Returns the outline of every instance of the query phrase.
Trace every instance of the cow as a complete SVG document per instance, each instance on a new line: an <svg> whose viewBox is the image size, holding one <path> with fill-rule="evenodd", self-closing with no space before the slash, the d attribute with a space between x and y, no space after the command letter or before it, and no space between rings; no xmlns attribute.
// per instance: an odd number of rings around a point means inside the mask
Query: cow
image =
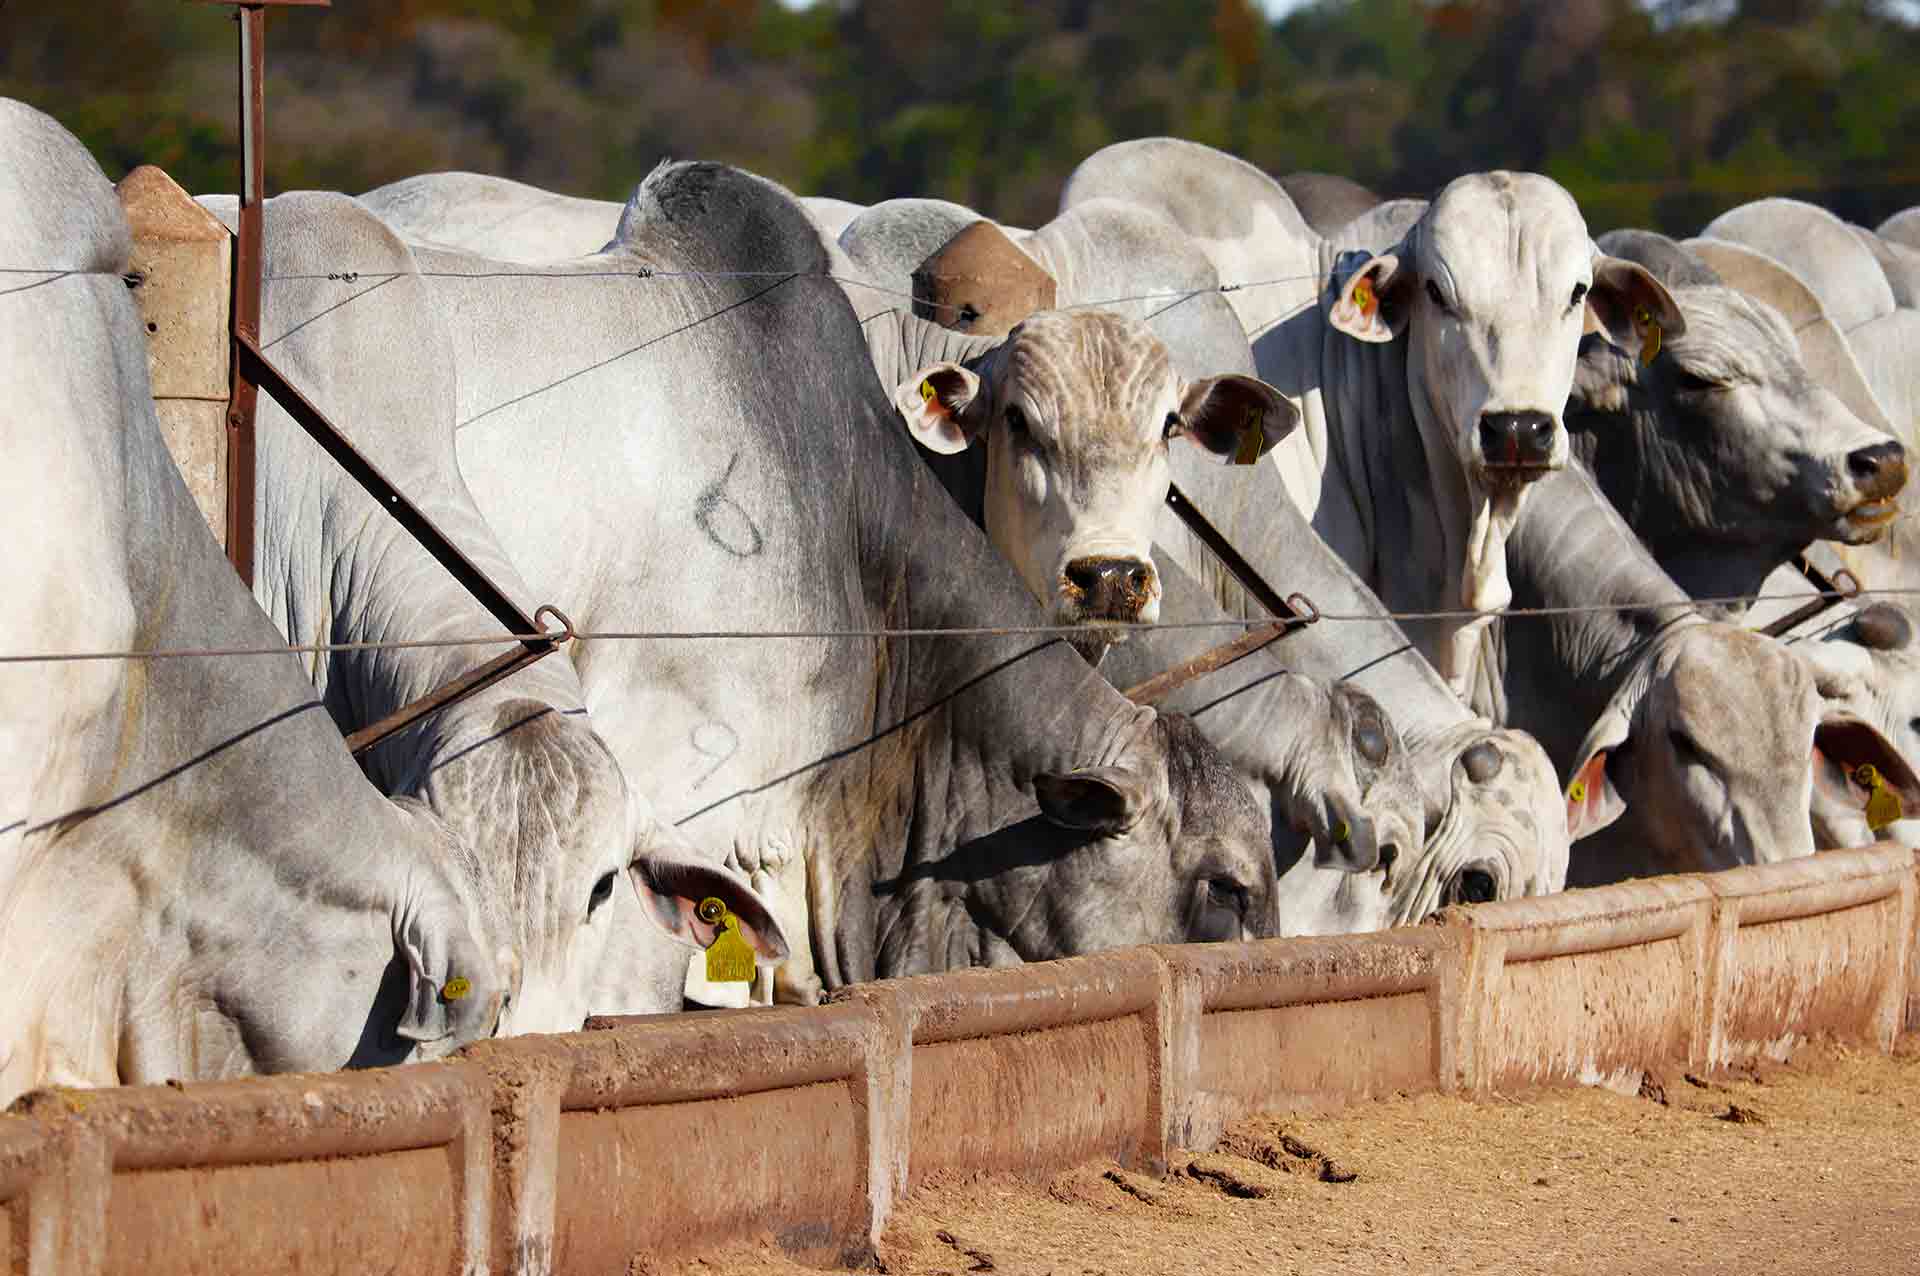
<svg viewBox="0 0 1920 1276"><path fill-rule="evenodd" d="M1745 244L1793 270L1818 296L1827 315L1845 332L1894 311L1896 304L1893 292L1873 253L1844 221L1818 205L1774 196L1741 205L1718 216L1701 231L1702 237Z"/></svg>
<svg viewBox="0 0 1920 1276"><path fill-rule="evenodd" d="M0 261L48 269L0 283L0 433L7 455L0 512L8 543L9 604L0 628L5 653L138 652L134 658L0 666L0 956L0 1103L34 1086L147 1083L435 1058L492 1031L516 986L516 954L467 888L460 864L473 852L422 802L384 799L358 771L296 662L222 556L166 449L153 408L142 328L127 286L131 239L112 186L80 143L49 116L0 98ZM268 655L158 657L158 652L263 648Z"/></svg>
<svg viewBox="0 0 1920 1276"><path fill-rule="evenodd" d="M1903 444L1867 423L1808 374L1789 324L1774 308L1725 286L1707 263L1675 242L1645 231L1615 231L1598 241L1603 251L1644 265L1665 283L1688 320L1685 332L1662 344L1652 361L1630 358L1596 334L1584 338L1566 417L1579 460L1667 573L1696 599L1733 598L1762 594L1767 577L1821 539L1861 545L1879 539L1899 509L1895 501L1908 476Z"/></svg>
<svg viewBox="0 0 1920 1276"><path fill-rule="evenodd" d="M1910 845L1920 845L1920 779L1916 778L1910 759L1920 758L1920 651L1914 643L1915 624L1910 607L1876 599L1832 626L1815 640L1796 643L1793 649L1813 667L1816 686L1827 702L1878 730L1896 749L1896 763L1879 767L1881 779L1900 800L1893 825L1875 829L1869 821L1862 800L1872 796L1851 773L1843 775L1839 767L1821 772L1826 795L1834 799L1823 813L1832 823L1816 831L1827 845L1862 845L1886 834Z"/></svg>
<svg viewBox="0 0 1920 1276"><path fill-rule="evenodd" d="M386 793L423 799L478 850L472 887L517 932L524 984L502 1033L576 1031L588 1014L679 1010L687 965L715 934L693 911L701 899L718 898L741 920L741 935L771 964L786 956L786 939L748 882L664 824L631 787L592 724L577 675L566 656L549 656L394 735L367 754L365 768ZM335 418L369 459L528 612L538 604L472 503L455 460L452 350L408 247L362 205L346 196L311 192L280 196L265 203L262 335L277 365L309 401ZM270 399L258 411L256 598L284 632L343 642L426 639L491 629L489 613ZM336 652L312 665L313 682L343 733L380 721L417 697L462 676L487 653L459 646ZM333 273L348 262L382 304L339 304ZM235 216L231 200L209 200L221 215Z"/></svg>
<svg viewBox="0 0 1920 1276"><path fill-rule="evenodd" d="M1127 703L1066 644L1019 633L940 638L894 631L955 626L1032 627L1048 616L917 460L865 355L865 339L817 229L787 192L725 165L685 162L656 169L634 193L609 253L513 279L501 263L452 252L414 250L455 337L459 463L481 511L528 582L566 603L583 631L774 631L792 636L674 643L590 641L576 662L595 724L630 779L691 838L730 847L757 888L768 891L797 951L775 985L782 997L805 1001L856 980L973 964L1004 964L1132 943L1272 934L1274 875L1264 813L1190 722Z"/></svg>
<svg viewBox="0 0 1920 1276"><path fill-rule="evenodd" d="M624 203L559 194L506 178L456 171L432 173L401 179L361 194L358 198L405 239L442 247L469 250L512 262L535 263L579 257L599 252L614 238ZM864 211L863 206L828 197L805 197L800 202L828 239L837 237L845 225Z"/></svg>

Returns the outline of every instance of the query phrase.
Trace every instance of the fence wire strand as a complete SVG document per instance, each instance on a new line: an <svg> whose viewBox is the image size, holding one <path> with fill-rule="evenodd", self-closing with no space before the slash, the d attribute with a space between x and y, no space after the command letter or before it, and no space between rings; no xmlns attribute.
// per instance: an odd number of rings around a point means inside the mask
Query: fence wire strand
<svg viewBox="0 0 1920 1276"><path fill-rule="evenodd" d="M611 641L811 640L816 641L852 641L912 638L1091 637L1103 631L1141 633L1228 629L1251 630L1290 620L1302 627L1319 623L1373 623L1470 619L1488 614L1465 609L1400 612L1351 612L1317 611L1312 617L1256 617L1158 623L1102 623L1098 625L1028 625L806 629L773 630L757 629L613 630L546 631L543 635L489 634L413 640L383 640L252 646L48 653L0 654L0 665L97 661L248 657L294 654L322 654L505 645L543 639L557 644ZM1496 618L1547 618L1603 613L1660 612L1697 612L1701 607L1749 605L1762 602L1807 603L1819 599L1840 604L1869 598L1920 595L1920 587L1741 595L1650 604L1607 603L1504 609Z"/></svg>

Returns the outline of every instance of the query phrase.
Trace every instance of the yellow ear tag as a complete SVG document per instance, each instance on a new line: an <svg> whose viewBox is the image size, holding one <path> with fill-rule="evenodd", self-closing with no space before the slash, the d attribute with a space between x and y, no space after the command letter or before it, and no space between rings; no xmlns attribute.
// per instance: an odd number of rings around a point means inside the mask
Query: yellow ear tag
<svg viewBox="0 0 1920 1276"><path fill-rule="evenodd" d="M1239 442L1232 459L1233 465L1248 466L1257 463L1264 447L1264 412L1257 406L1249 406L1241 431Z"/></svg>
<svg viewBox="0 0 1920 1276"><path fill-rule="evenodd" d="M924 402L932 404L937 396L930 379L923 379L919 388L920 394Z"/></svg>
<svg viewBox="0 0 1920 1276"><path fill-rule="evenodd" d="M724 909L724 904L716 898L710 897L701 901L698 911L703 920L714 920L706 915L715 910L722 929L706 952L706 979L715 983L750 982L754 973L754 951L741 934L739 918Z"/></svg>
<svg viewBox="0 0 1920 1276"><path fill-rule="evenodd" d="M1343 820L1336 823L1332 831L1333 842L1337 845L1344 845L1350 840L1351 834L1350 825Z"/></svg>
<svg viewBox="0 0 1920 1276"><path fill-rule="evenodd" d="M1636 308L1634 319L1642 332L1642 341L1641 362L1643 367L1650 366L1661 350L1663 333L1661 325L1653 318L1651 312L1644 306Z"/></svg>
<svg viewBox="0 0 1920 1276"><path fill-rule="evenodd" d="M451 1002L463 999L471 993L471 983L466 977L455 977L450 979L443 985L440 996L443 1001Z"/></svg>
<svg viewBox="0 0 1920 1276"><path fill-rule="evenodd" d="M1576 780L1570 784L1567 793L1568 800L1576 804L1583 804L1587 797L1587 789L1584 781Z"/></svg>
<svg viewBox="0 0 1920 1276"><path fill-rule="evenodd" d="M1368 280L1362 279L1355 284L1351 294L1353 303L1363 318L1371 318L1377 306L1377 298Z"/></svg>
<svg viewBox="0 0 1920 1276"><path fill-rule="evenodd" d="M1870 793L1866 808L1867 820L1871 831L1878 833L1891 824L1903 818L1903 805L1898 795L1886 783L1884 779L1871 764L1862 764L1853 772L1853 780Z"/></svg>

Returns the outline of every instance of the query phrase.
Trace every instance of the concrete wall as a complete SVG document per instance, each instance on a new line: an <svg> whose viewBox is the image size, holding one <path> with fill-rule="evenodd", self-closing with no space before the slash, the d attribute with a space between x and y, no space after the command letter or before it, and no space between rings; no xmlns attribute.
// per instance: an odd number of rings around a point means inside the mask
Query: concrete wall
<svg viewBox="0 0 1920 1276"><path fill-rule="evenodd" d="M1012 969L968 971L863 985L825 1005L593 1021L583 1033L481 1043L452 1061L373 1072L27 1095L0 1122L0 1252L15 1271L52 1274L364 1270L367 1255L409 1272L624 1272L635 1256L684 1255L740 1234L767 1234L797 1256L856 1263L868 1258L896 1200L933 1174L995 1170L1042 1174L1099 1157L1152 1170L1176 1147L1210 1148L1225 1123L1244 1113L1435 1089L1468 1095L1570 1082L1633 1086L1646 1066L1713 1067L1784 1052L1815 1032L1889 1049L1902 1026L1920 1027L1915 854L1878 847L1767 866L1448 911L1432 924L1374 936L1138 949Z"/></svg>

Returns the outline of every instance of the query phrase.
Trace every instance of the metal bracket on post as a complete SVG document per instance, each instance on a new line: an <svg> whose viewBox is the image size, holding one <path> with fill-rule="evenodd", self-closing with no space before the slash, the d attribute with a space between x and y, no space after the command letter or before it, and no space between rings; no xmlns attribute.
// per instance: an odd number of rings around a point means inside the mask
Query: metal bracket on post
<svg viewBox="0 0 1920 1276"><path fill-rule="evenodd" d="M1188 499L1177 486L1170 484L1166 500L1169 507L1222 563L1239 584L1277 619L1268 625L1249 630L1240 637L1217 646L1122 692L1128 699L1141 704L1155 704L1189 682L1220 669L1286 636L1296 629L1316 622L1320 617L1317 606L1301 592L1283 598Z"/></svg>
<svg viewBox="0 0 1920 1276"><path fill-rule="evenodd" d="M240 105L242 166L231 316L234 343L227 427L225 546L230 562L250 590L253 584L255 472L255 423L258 389L239 356L240 340L259 341L262 258L262 205L264 201L264 52L265 10L269 7L331 7L331 0L197 0L234 7L239 30Z"/></svg>

